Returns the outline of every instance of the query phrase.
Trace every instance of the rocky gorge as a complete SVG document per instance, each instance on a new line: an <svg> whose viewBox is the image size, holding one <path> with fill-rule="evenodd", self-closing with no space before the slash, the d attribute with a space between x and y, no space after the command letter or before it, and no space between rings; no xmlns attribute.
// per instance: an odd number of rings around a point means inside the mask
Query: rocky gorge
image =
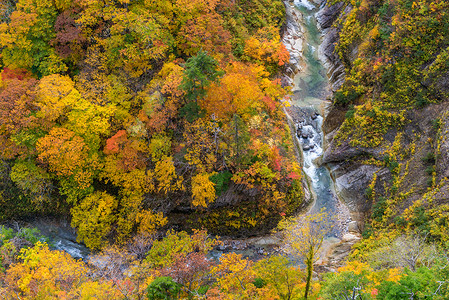
<svg viewBox="0 0 449 300"><path fill-rule="evenodd" d="M335 123L335 131L342 120L335 120L335 110L330 101L332 95L341 85L345 78L344 67L335 51L335 43L338 38L338 32L336 27L332 26L343 9L342 3L331 6L326 5L326 1L286 1L287 23L283 41L290 53L290 66L287 70L284 82L288 82L292 87L291 105L287 110L287 114L295 127L296 134L300 147L304 170L310 180L307 186L315 199L308 213L313 213L325 208L329 214L337 216L332 233L325 241L319 263L324 270L331 270L336 268L349 253L352 245L360 239L361 227L362 220L358 219L359 212L359 206L351 206L342 190L345 187L335 180L335 170L328 168L327 162L323 160L323 155L330 151L328 147L332 139L332 133L323 129L328 129L330 123Z"/></svg>
<svg viewBox="0 0 449 300"><path fill-rule="evenodd" d="M421 85L430 91L434 87L431 93L439 95L440 103L429 103L425 106L415 105L403 110L404 119L400 125L390 127L377 141L377 145L362 145L355 142L356 137L341 133L346 129L343 125L348 116L354 113L351 106L334 103L329 108L322 127L324 138L324 151L319 163L328 167L334 182L336 192L350 210L352 218L356 221L358 231L370 230L368 221L374 217L386 224L391 223L402 224L403 214L407 215L406 219L423 218L421 210L435 211L434 216L440 217L449 198L449 185L447 179L449 174L448 151L448 108L446 103L449 89L447 84L448 72L430 77ZM320 57L327 71L331 92L336 93L345 82L346 74L360 57L361 39L355 41L344 51L338 55L336 51L344 21L353 9L352 5L341 2L323 7L325 0L316 16L318 25L323 34L319 51ZM428 65L421 67L425 71L432 68ZM353 104L363 106L360 99ZM362 136L368 134L362 132Z"/></svg>
<svg viewBox="0 0 449 300"><path fill-rule="evenodd" d="M376 147L365 147L353 145L350 135L345 138L337 137L350 108L323 100L331 100L333 94L340 89L346 78L345 64L336 52L336 46L339 40L343 22L353 7L342 2L330 6L326 1L286 1L287 23L283 42L291 54L290 66L287 70L284 81L294 86L292 99L302 98L302 103L293 104L288 111L297 127L299 140L310 141L310 126L323 136L322 152L314 157L316 166L329 170L336 196L344 203L342 211L346 209L351 219L347 228L349 233L342 236L340 241L324 245L325 259L319 262L324 270L335 269L351 250L351 246L360 239L360 235L366 228L366 222L374 212L382 212L389 207L397 214L410 210L441 205L447 203L449 186L447 182L448 172L448 110L445 104L432 104L424 108L415 108L407 111L405 126L392 128L384 135L381 143ZM314 12L319 33L318 56L329 80L326 88L313 88L311 97L304 97L304 86L297 88L298 77L308 76L307 53L307 36L309 29L303 13L314 7L320 7ZM413 149L413 153L401 156L397 161L398 169L385 162L390 156L395 143L404 149ZM357 59L359 43L350 46L344 56L347 66ZM303 154L312 151L316 144L302 143ZM321 127L312 118L319 114L325 117ZM447 91L445 77L438 82L443 91ZM405 196L397 200L397 193ZM320 101L315 98L324 99Z"/></svg>

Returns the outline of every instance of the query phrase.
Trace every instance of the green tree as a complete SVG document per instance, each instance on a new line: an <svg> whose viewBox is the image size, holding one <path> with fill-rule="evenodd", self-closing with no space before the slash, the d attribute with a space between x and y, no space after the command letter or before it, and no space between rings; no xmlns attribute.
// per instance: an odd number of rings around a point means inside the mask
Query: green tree
<svg viewBox="0 0 449 300"><path fill-rule="evenodd" d="M10 23L0 23L0 45L3 62L6 66L14 68L26 68L32 71L39 76L43 76L56 73L65 72L67 67L60 57L56 53L55 49L51 45L51 41L55 39L54 25L58 12L57 8L52 1L34 0L36 1L24 0L19 0L16 5L16 10L9 15Z"/></svg>
<svg viewBox="0 0 449 300"><path fill-rule="evenodd" d="M192 122L204 115L204 112L198 104L198 100L204 98L206 94L207 87L224 73L218 70L218 64L216 60L203 51L199 51L197 55L188 59L185 65L184 75L180 86L185 92L186 103L180 110L180 115L186 118L190 122Z"/></svg>
<svg viewBox="0 0 449 300"><path fill-rule="evenodd" d="M206 88L220 76L224 73L218 70L218 62L213 58L203 51L199 51L197 55L192 57L188 59L185 65L184 77L181 83L181 87L186 93L185 97L189 100L195 102L199 99L204 97L206 93Z"/></svg>
<svg viewBox="0 0 449 300"><path fill-rule="evenodd" d="M147 298L151 300L172 300L176 299L180 291L180 286L170 277L158 277L148 286L147 291Z"/></svg>
<svg viewBox="0 0 449 300"><path fill-rule="evenodd" d="M325 275L319 295L324 299L343 299L347 300L366 299L372 299L371 294L372 291L377 291L372 282L368 277L374 272L366 263L361 263L354 261L341 268L339 268L337 273L329 273ZM389 279L384 277L384 279Z"/></svg>
<svg viewBox="0 0 449 300"><path fill-rule="evenodd" d="M400 280L396 282L392 281L384 281L381 283L377 297L379 299L391 300L410 299L418 300L423 299L447 299L448 296L447 291L448 283L440 275L438 268L432 269L423 267L414 272L407 269L405 271L406 276L402 276Z"/></svg>

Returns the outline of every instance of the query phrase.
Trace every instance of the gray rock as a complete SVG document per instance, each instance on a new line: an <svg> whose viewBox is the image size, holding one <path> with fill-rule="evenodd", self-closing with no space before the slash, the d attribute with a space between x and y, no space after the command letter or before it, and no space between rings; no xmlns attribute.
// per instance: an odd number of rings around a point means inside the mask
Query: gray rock
<svg viewBox="0 0 449 300"><path fill-rule="evenodd" d="M440 176L444 178L444 177L449 178L449 117L447 116L441 121L442 123L442 129L443 127L440 149L440 155L437 156L436 167L437 174L441 174Z"/></svg>
<svg viewBox="0 0 449 300"><path fill-rule="evenodd" d="M323 40L319 48L319 54L321 59L324 63L325 68L329 71L327 73L330 80L332 91L334 92L340 88L345 79L345 68L341 61L339 56L335 51L335 46L339 38L339 29L332 26L338 18L348 14L352 8L350 5L345 6L344 2L341 2L331 6L325 6L316 14L319 27L323 30L324 33ZM357 52L357 48L354 48L351 55Z"/></svg>
<svg viewBox="0 0 449 300"><path fill-rule="evenodd" d="M378 182L383 182L389 178L390 174L388 169L370 165L361 165L353 162L346 163L334 164L332 169L332 173L335 178L335 188L341 200L342 198L353 215L353 218L357 221L363 221L364 216L370 211L372 203L366 196L365 193L366 189L371 182L375 173L377 173L378 178Z"/></svg>
<svg viewBox="0 0 449 300"><path fill-rule="evenodd" d="M304 31L301 26L301 22L302 16L295 8L294 4L285 2L286 12L286 24L283 35L282 40L283 43L290 54L290 66L292 70L289 72L289 76L294 77L290 74L294 74L300 71L300 63L302 60L302 56L304 40Z"/></svg>
<svg viewBox="0 0 449 300"><path fill-rule="evenodd" d="M342 240L343 243L347 243L356 242L360 240L361 238L359 234L347 233L348 234L343 235Z"/></svg>
<svg viewBox="0 0 449 300"><path fill-rule="evenodd" d="M225 251L226 250L226 246L222 245L219 245L215 248L220 251Z"/></svg>
<svg viewBox="0 0 449 300"><path fill-rule="evenodd" d="M329 146L324 152L322 162L323 164L335 162L340 162L346 160L364 153L365 152L361 149L352 147L346 142L342 145L338 147L334 144L336 144L334 140L333 140Z"/></svg>
<svg viewBox="0 0 449 300"><path fill-rule="evenodd" d="M352 221L348 223L348 231L354 233L360 233L360 228L359 230L358 223L356 221Z"/></svg>
<svg viewBox="0 0 449 300"><path fill-rule="evenodd" d="M338 33L337 28L331 28L326 31L323 40L319 48L319 54L321 58L324 63L324 67L328 70L327 73L334 92L339 89L344 81L345 77L345 69L338 55L335 51L335 46L338 40Z"/></svg>
<svg viewBox="0 0 449 300"><path fill-rule="evenodd" d="M336 4L331 6L327 6L327 5L316 14L318 24L321 28L322 30L331 27L338 17L344 5L344 2L340 2Z"/></svg>

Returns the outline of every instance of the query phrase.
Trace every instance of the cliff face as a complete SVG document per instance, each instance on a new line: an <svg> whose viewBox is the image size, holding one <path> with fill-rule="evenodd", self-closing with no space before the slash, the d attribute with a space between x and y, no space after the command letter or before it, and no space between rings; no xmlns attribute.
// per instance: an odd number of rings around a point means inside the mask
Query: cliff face
<svg viewBox="0 0 449 300"><path fill-rule="evenodd" d="M327 164L331 171L335 184L336 189L341 199L345 201L352 214L354 219L361 223L366 213L370 211L370 206L364 194L364 191L371 181L374 173L378 172L381 168L354 163L352 158L363 155L363 150L349 146L348 142L337 148L333 139L340 126L344 120L346 109L336 106L332 106L327 116L323 125L323 131L325 135L325 144L328 145L323 155L322 163ZM342 85L345 80L345 68L339 56L335 51L335 47L339 39L339 29L335 24L338 20L347 14L351 7L342 2L332 5L324 5L317 15L318 24L323 33L323 36L319 51L321 60L323 61L328 74L332 92L336 92Z"/></svg>
<svg viewBox="0 0 449 300"><path fill-rule="evenodd" d="M338 20L342 12L351 9L342 2L330 6L323 3L322 9L317 14L317 21L319 27L323 33L323 39L319 51L320 55L325 67L328 71L328 75L332 88L334 92L340 88L345 78L345 69L337 53L335 53L335 46L338 41L338 28L332 25Z"/></svg>
<svg viewBox="0 0 449 300"><path fill-rule="evenodd" d="M419 201L425 200L422 205L427 205L429 192L433 192L431 200L434 204L444 204L448 202L449 184L447 180L449 173L449 134L447 129L449 125L447 104L429 105L424 109L410 111L407 116L409 123L403 128L391 130L387 135L383 143L375 148L354 147L349 145L349 139L340 144L334 139L324 153L322 162L327 164L330 168L339 194L346 203L361 227L365 219L372 214L374 205L383 199L389 199L397 214L399 214ZM397 166L386 166L384 162L394 146L395 141L399 141L399 147L406 151L413 149L415 150L397 158ZM440 120L440 128L436 128L434 120ZM373 165L374 161L381 162ZM397 197L400 193L404 197ZM401 134L401 139L396 138ZM369 190L372 184L372 191Z"/></svg>
<svg viewBox="0 0 449 300"><path fill-rule="evenodd" d="M447 177L449 176L449 122L447 102L449 71L436 65L440 57L447 54L447 49L441 47L434 50L435 56L422 64L416 59L419 71L426 80L422 80L415 86L409 85L408 90L418 89L412 101L418 101L422 90L431 100L434 95L436 100L424 101L424 105L396 105L376 110L376 106L386 97L381 92L392 90L390 82L395 81L397 91L401 88L399 68L400 60L389 62L396 68L388 80L381 77L371 90L348 100L350 93L345 93L344 105L335 100L323 125L323 130L326 135L326 148L321 162L330 168L338 193L346 203L361 227L368 217L386 223L396 222L421 207L431 210L441 209L441 205L449 202ZM355 60L364 59L360 49L367 46L370 35L376 35L367 29L366 39L361 33L343 51L341 37L344 22L355 8L342 2L322 9L317 15L319 24L324 33L323 42L320 48L322 59L325 61L334 94L349 88L344 86ZM385 125L386 129L376 137L375 143L362 143L355 140L371 135L368 131L361 127L354 130L351 126L356 127L361 123L348 122L348 119L360 113L361 108L368 117L367 121L371 121L386 110L401 115L401 123ZM350 88L357 90L358 86L352 82ZM355 20L362 19L360 9ZM403 81L402 85L407 87L410 83ZM336 51L340 45L340 56Z"/></svg>

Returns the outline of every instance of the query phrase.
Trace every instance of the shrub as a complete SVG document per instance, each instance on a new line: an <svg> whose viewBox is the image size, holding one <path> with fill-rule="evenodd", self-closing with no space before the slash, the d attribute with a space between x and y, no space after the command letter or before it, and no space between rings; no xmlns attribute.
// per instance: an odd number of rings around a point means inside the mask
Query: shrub
<svg viewBox="0 0 449 300"><path fill-rule="evenodd" d="M147 298L151 300L172 300L176 299L180 291L180 286L170 277L158 277L148 286L147 291Z"/></svg>
<svg viewBox="0 0 449 300"><path fill-rule="evenodd" d="M217 173L211 176L210 179L215 185L215 187L216 195L219 196L228 189L229 185L232 175L229 171L225 171L223 172Z"/></svg>
<svg viewBox="0 0 449 300"><path fill-rule="evenodd" d="M423 162L430 164L434 164L435 162L435 158L436 160L435 154L431 152L430 152L428 153L427 153L425 157L421 160L423 160Z"/></svg>

